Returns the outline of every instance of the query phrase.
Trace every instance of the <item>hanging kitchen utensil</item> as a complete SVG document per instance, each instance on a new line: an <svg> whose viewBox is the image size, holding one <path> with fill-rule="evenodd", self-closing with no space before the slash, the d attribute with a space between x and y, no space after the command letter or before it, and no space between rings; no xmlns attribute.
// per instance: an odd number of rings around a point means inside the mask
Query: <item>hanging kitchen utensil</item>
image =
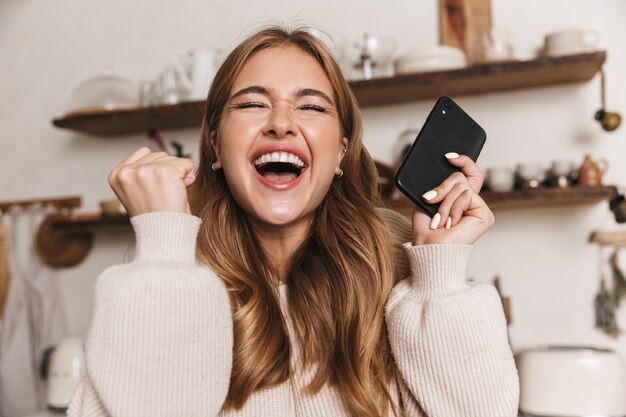
<svg viewBox="0 0 626 417"><path fill-rule="evenodd" d="M156 129L150 129L147 134L148 139L157 145L160 150L169 154L165 141L162 137L157 131Z"/></svg>
<svg viewBox="0 0 626 417"><path fill-rule="evenodd" d="M605 102L606 97L605 92L605 76L603 68L600 69L601 83L601 109L596 112L594 116L595 120L599 122L604 130L609 131L614 131L620 126L621 122L621 115L616 112L610 112L606 110Z"/></svg>
<svg viewBox="0 0 626 417"><path fill-rule="evenodd" d="M625 193L624 189L620 189L614 195L609 202L609 206L614 215L615 219L617 223L626 223L626 199L624 195Z"/></svg>
<svg viewBox="0 0 626 417"><path fill-rule="evenodd" d="M597 328L606 334L615 338L619 336L621 332L618 326L616 316L616 308L615 301L613 296L607 287L605 278L602 251L602 246L598 246L599 257L600 287L594 301L595 313L595 327Z"/></svg>
<svg viewBox="0 0 626 417"><path fill-rule="evenodd" d="M187 158L191 158L191 154L185 153L184 150L184 145L179 142L172 140L171 139L170 144L175 150L175 156L178 157Z"/></svg>
<svg viewBox="0 0 626 417"><path fill-rule="evenodd" d="M604 277L601 277L601 285L595 299L595 326L606 334L615 338L619 336L621 332L617 324L614 300L611 294L606 287Z"/></svg>
<svg viewBox="0 0 626 417"><path fill-rule="evenodd" d="M623 272L620 268L618 262L618 254L619 248L616 246L609 260L609 263L611 267L613 278L613 297L616 308L619 308L622 300L626 295L626 277Z"/></svg>

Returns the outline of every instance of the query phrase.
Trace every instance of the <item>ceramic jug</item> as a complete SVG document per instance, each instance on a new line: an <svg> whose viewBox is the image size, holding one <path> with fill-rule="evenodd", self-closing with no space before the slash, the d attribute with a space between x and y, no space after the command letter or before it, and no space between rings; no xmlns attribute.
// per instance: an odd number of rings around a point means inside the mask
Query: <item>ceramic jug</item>
<svg viewBox="0 0 626 417"><path fill-rule="evenodd" d="M191 60L191 80L190 99L195 100L199 100L206 99L213 78L217 69L217 65L221 52L219 49L213 48L199 48L190 52Z"/></svg>
<svg viewBox="0 0 626 417"><path fill-rule="evenodd" d="M604 159L600 159L596 161L592 159L590 154L586 154L583 162L579 170L578 181L580 186L602 186L603 175L608 167L608 162Z"/></svg>

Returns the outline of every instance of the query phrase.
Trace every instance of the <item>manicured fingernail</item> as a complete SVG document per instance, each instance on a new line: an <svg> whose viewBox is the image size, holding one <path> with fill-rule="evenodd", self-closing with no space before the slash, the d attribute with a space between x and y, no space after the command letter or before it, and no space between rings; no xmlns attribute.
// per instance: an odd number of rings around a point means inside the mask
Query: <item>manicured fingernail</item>
<svg viewBox="0 0 626 417"><path fill-rule="evenodd" d="M430 190L422 195L423 198L427 200L431 200L432 199L437 195L437 191L435 190Z"/></svg>
<svg viewBox="0 0 626 417"><path fill-rule="evenodd" d="M445 228L448 229L450 229L452 221L451 217L448 217L447 221L446 222Z"/></svg>
<svg viewBox="0 0 626 417"><path fill-rule="evenodd" d="M436 213L432 219L431 221L430 228L434 230L438 227L441 217L442 216L438 213Z"/></svg>
<svg viewBox="0 0 626 417"><path fill-rule="evenodd" d="M454 159L459 157L459 154L455 152L450 152L445 154L445 157L449 159Z"/></svg>

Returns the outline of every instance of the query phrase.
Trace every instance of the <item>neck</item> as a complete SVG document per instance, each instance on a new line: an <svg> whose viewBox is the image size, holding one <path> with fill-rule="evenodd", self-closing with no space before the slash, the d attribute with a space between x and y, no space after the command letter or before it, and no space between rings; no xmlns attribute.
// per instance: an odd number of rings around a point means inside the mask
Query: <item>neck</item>
<svg viewBox="0 0 626 417"><path fill-rule="evenodd" d="M253 230L271 264L276 270L281 281L286 282L290 264L292 257L296 250L303 242L307 234L310 223L307 219L293 224L279 226L258 222L252 221L251 224Z"/></svg>

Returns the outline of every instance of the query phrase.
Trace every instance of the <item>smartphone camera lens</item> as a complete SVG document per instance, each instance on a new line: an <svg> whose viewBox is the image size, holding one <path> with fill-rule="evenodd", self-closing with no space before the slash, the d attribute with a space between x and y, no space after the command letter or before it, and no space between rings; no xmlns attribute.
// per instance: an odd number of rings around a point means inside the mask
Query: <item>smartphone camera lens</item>
<svg viewBox="0 0 626 417"><path fill-rule="evenodd" d="M452 108L452 104L451 101L447 100L444 102L444 106L448 109L451 109Z"/></svg>

